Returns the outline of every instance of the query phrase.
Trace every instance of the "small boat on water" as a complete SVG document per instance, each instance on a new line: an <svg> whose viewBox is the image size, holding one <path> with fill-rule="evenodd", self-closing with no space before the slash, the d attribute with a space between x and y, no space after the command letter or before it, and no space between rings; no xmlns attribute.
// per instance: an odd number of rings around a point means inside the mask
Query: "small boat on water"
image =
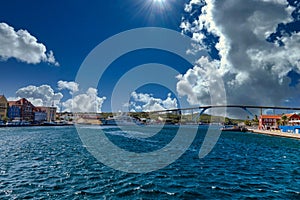
<svg viewBox="0 0 300 200"><path fill-rule="evenodd" d="M111 126L116 126L120 125L120 126L137 125L143 125L143 123L139 120L135 118L129 116L123 115L119 115L121 116L112 116L106 119L103 119L101 120L102 124L100 125Z"/></svg>
<svg viewBox="0 0 300 200"><path fill-rule="evenodd" d="M225 126L221 128L221 131L225 131L238 132L247 132L248 130L246 127L242 126L231 126L229 127Z"/></svg>
<svg viewBox="0 0 300 200"><path fill-rule="evenodd" d="M75 124L69 124L65 122L45 122L42 124L39 125L42 126L72 126Z"/></svg>

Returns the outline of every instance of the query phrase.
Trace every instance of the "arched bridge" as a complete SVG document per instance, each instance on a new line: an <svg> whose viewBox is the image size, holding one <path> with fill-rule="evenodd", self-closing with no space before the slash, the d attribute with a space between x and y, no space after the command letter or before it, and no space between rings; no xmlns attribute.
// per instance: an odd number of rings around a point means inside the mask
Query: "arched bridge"
<svg viewBox="0 0 300 200"><path fill-rule="evenodd" d="M172 112L174 112L180 114L183 112L181 111L194 110L198 110L200 111L197 117L200 117L206 110L214 108L241 108L252 116L254 116L253 113L250 112L249 109L260 109L260 113L262 114L263 109L273 109L275 114L275 110L285 110L294 111L299 110L300 112L300 108L298 107L293 107L275 106L264 106L246 105L209 105L207 106L202 106L186 108L169 109L165 110L155 111L151 111L150 113Z"/></svg>

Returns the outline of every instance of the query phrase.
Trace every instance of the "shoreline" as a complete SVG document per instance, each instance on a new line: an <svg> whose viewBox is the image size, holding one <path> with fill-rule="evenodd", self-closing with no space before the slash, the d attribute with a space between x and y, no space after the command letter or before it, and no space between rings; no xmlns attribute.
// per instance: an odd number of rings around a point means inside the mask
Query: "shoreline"
<svg viewBox="0 0 300 200"><path fill-rule="evenodd" d="M300 134L292 133L281 132L280 130L270 131L272 130L262 130L250 128L248 128L246 132L257 134L261 134L266 135L279 137L290 138L296 139L300 140ZM32 125L0 125L0 128L11 127L43 127L47 126L50 127L67 126L73 126L76 124L42 124L36 125L30 124Z"/></svg>
<svg viewBox="0 0 300 200"><path fill-rule="evenodd" d="M36 124L38 125L34 124L29 124L31 125L0 125L0 128L17 127L47 127L45 126L49 127L53 127L64 126L72 126L75 124Z"/></svg>
<svg viewBox="0 0 300 200"><path fill-rule="evenodd" d="M248 133L249 132L257 134L260 134L272 136L283 137L288 138L299 139L300 141L300 134L290 133L281 132L280 130L276 131L265 130L253 129L248 129Z"/></svg>

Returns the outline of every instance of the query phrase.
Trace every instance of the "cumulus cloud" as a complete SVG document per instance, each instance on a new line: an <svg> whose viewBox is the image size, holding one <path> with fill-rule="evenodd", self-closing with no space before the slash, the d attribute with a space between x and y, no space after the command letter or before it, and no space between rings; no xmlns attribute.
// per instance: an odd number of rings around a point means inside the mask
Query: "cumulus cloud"
<svg viewBox="0 0 300 200"><path fill-rule="evenodd" d="M22 62L25 62L29 64L37 64L42 62L46 62L59 67L59 63L56 61L52 51L47 52L46 46L43 44L38 42L37 38L33 36L26 30L21 29L17 31L12 27L5 23L0 23L0 60L6 60L10 58L14 58Z"/></svg>
<svg viewBox="0 0 300 200"><path fill-rule="evenodd" d="M101 112L102 105L106 98L107 97L98 97L98 90L94 88L90 88L83 94L79 94L70 99L63 103L63 107L66 109L63 111L74 112Z"/></svg>
<svg viewBox="0 0 300 200"><path fill-rule="evenodd" d="M57 84L58 84L58 89L61 90L62 90L66 89L70 91L70 94L72 94L79 91L79 84L75 82L69 81L71 82L65 81L60 80Z"/></svg>
<svg viewBox="0 0 300 200"><path fill-rule="evenodd" d="M208 104L209 94L207 82L213 73L219 75L223 79L227 95L227 103L232 104L278 105L285 101L288 97L295 95L299 86L294 87L289 86L291 80L287 76L289 72L293 71L300 72L300 34L295 32L288 34L280 33L273 42L269 40L270 35L276 33L279 24L287 24L293 21L291 14L296 8L289 6L287 1L283 0L226 0L222 1L214 0L206 0L205 5L201 6L201 12L196 16L189 15L183 19L181 26L183 32L191 34L198 48L213 49L207 43L211 36L217 37L217 43L213 46L218 52L218 58L211 60L200 58L194 68L187 71L185 74L178 76L178 80L177 88L179 95L186 96L190 104L197 105ZM190 8L185 10L190 13L200 8L189 7L193 1L186 6Z"/></svg>
<svg viewBox="0 0 300 200"><path fill-rule="evenodd" d="M51 86L47 85L36 86L30 85L31 86L23 87L16 91L16 99L25 98L32 102L34 106L53 106L51 105L57 106L63 97L64 96L60 93L55 93Z"/></svg>
<svg viewBox="0 0 300 200"><path fill-rule="evenodd" d="M34 106L44 106L44 103L42 99L35 99L31 97L30 98L26 98L27 100L31 102ZM21 97L8 97L7 100L10 101L16 101L21 99Z"/></svg>
<svg viewBox="0 0 300 200"><path fill-rule="evenodd" d="M57 107L58 111L62 111L73 112L101 112L102 105L106 98L107 97L98 97L98 90L94 88L90 88L84 93L79 94L75 95L71 98L64 101L62 101L63 97L63 94L59 92L55 92L51 86L47 85L36 86L30 85L31 86L23 87L16 91L16 96L7 98L10 101L15 101L24 98L28 99L34 106L52 106ZM76 82L58 81L59 89L67 89L71 92L79 92L79 86Z"/></svg>
<svg viewBox="0 0 300 200"><path fill-rule="evenodd" d="M192 0L187 4L185 6L185 10L184 8L185 12L191 12L193 7L193 5L204 5L205 4L205 0Z"/></svg>
<svg viewBox="0 0 300 200"><path fill-rule="evenodd" d="M222 76L217 74L220 63L217 61L211 61L205 57L201 57L196 63L196 64L193 68L188 70L184 75L178 75L177 77L178 81L177 86L177 91L180 96L187 96L187 100L190 105L198 105L200 101L202 105L211 105L211 100L210 95L213 83L219 81L218 78ZM227 97L223 97L223 99Z"/></svg>
<svg viewBox="0 0 300 200"><path fill-rule="evenodd" d="M169 109L174 109L178 107L177 100L176 98L171 98L171 94L169 93L166 99L164 99L156 98L149 94L139 93L133 92L131 95L132 100L130 103L129 108L130 106L130 111L134 112L138 112L142 111L146 112L149 111L153 111Z"/></svg>

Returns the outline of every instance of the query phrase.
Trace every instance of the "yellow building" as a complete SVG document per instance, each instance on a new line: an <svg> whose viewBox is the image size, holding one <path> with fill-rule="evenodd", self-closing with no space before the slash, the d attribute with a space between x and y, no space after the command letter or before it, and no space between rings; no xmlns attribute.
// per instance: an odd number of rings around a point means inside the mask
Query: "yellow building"
<svg viewBox="0 0 300 200"><path fill-rule="evenodd" d="M4 95L0 95L0 119L1 121L3 117L7 117L8 106L8 102Z"/></svg>

